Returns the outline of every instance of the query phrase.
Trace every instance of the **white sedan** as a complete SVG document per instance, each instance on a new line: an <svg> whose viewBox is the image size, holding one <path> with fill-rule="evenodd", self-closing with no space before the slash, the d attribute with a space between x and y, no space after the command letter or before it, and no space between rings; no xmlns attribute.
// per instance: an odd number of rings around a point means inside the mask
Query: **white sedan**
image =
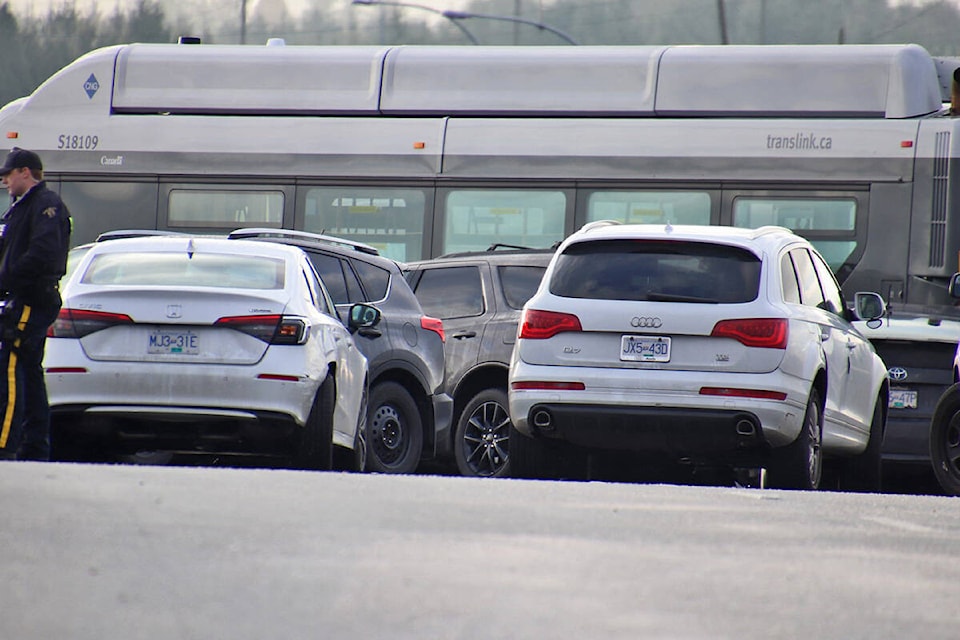
<svg viewBox="0 0 960 640"><path fill-rule="evenodd" d="M278 244L204 237L171 236L118 239L92 245L79 261L63 292L64 306L50 331L44 361L52 418L54 456L72 455L91 447L118 452L161 451L291 455L303 468L326 469L332 467L335 444L350 467L362 469L365 459L365 410L368 367L306 255L300 249ZM350 329L377 324L380 311L366 304L351 308Z"/></svg>

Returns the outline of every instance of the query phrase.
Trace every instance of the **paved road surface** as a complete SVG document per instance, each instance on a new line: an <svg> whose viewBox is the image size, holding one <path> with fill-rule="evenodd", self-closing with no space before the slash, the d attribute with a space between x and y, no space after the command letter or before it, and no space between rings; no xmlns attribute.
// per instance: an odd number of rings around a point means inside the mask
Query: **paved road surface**
<svg viewBox="0 0 960 640"><path fill-rule="evenodd" d="M557 483L430 476L401 477L245 469L6 463L0 465L0 554L0 637L21 640L252 639L383 638L395 639L792 638L958 638L960 627L956 580L960 572L960 501L951 497L783 492L751 489L600 483Z"/></svg>

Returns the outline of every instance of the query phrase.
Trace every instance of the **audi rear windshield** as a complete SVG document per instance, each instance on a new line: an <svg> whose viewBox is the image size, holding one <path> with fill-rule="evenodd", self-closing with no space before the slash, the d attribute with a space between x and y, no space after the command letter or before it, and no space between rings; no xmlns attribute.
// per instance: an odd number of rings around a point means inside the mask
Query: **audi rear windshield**
<svg viewBox="0 0 960 640"><path fill-rule="evenodd" d="M638 240L606 240L572 244L558 258L549 286L554 295L571 298L702 303L743 303L757 299L762 261L754 254L742 248L718 244L686 241Z"/></svg>

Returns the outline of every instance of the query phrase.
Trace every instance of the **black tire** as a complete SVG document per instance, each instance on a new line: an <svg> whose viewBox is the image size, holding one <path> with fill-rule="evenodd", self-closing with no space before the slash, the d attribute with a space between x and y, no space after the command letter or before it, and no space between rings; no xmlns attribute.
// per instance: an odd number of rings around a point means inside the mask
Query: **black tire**
<svg viewBox="0 0 960 640"><path fill-rule="evenodd" d="M882 444L885 426L885 420L884 401L882 395L876 401L870 428L869 441L866 449L860 454L848 459L841 461L841 470L838 480L838 488L843 491L880 493L882 482Z"/></svg>
<svg viewBox="0 0 960 640"><path fill-rule="evenodd" d="M423 446L423 430L421 417L416 403L408 391L396 382L385 382L376 386L371 390L367 424L368 447L367 464L369 470L382 473L403 474L414 472L419 464Z"/></svg>
<svg viewBox="0 0 960 640"><path fill-rule="evenodd" d="M951 495L960 495L960 384L954 384L945 391L939 399L931 422L930 435L930 456L935 477L946 494Z"/></svg>
<svg viewBox="0 0 960 640"><path fill-rule="evenodd" d="M511 425L508 410L508 397L505 390L498 388L490 388L477 393L466 405L459 419L454 437L454 449L457 466L461 475L471 477L506 477L509 472L509 448Z"/></svg>
<svg viewBox="0 0 960 640"><path fill-rule="evenodd" d="M773 450L767 473L767 486L771 488L809 490L819 489L823 468L822 445L822 415L820 393L815 389L811 389L800 433L794 442L786 446Z"/></svg>
<svg viewBox="0 0 960 640"><path fill-rule="evenodd" d="M301 469L318 470L328 470L332 469L333 445L332 439L333 429L333 418L336 399L335 381L329 373L318 390L310 413L301 435L300 444L297 456L297 464Z"/></svg>
<svg viewBox="0 0 960 640"><path fill-rule="evenodd" d="M511 478L553 480L567 479L572 480L587 480L587 452L578 449L566 443L551 441L540 438L532 438L517 431L511 422L510 434L509 474Z"/></svg>

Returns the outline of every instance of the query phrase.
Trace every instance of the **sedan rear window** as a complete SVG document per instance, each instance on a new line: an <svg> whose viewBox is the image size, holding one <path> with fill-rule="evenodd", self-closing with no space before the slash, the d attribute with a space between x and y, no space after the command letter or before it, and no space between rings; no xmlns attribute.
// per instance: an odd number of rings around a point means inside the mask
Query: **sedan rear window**
<svg viewBox="0 0 960 640"><path fill-rule="evenodd" d="M616 241L581 242L572 245L559 257L550 282L550 291L555 295L573 298L704 303L742 303L755 299L758 293L761 261L756 255L745 249L720 244L676 241Z"/></svg>
<svg viewBox="0 0 960 640"><path fill-rule="evenodd" d="M240 288L265 290L284 289L284 260L269 257L220 254L146 252L148 253L105 253L94 257L81 279L83 284L135 286L195 286L225 288Z"/></svg>

